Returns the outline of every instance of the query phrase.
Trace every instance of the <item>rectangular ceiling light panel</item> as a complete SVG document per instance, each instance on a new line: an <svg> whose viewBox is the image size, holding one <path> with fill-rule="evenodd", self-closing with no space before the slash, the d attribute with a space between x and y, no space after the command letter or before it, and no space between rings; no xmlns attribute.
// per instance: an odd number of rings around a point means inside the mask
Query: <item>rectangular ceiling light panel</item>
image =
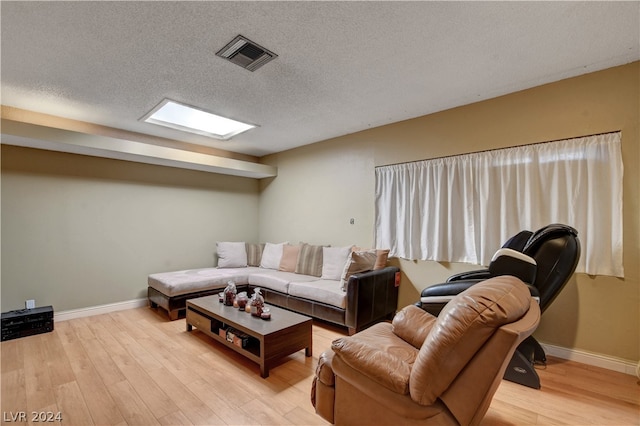
<svg viewBox="0 0 640 426"><path fill-rule="evenodd" d="M227 140L256 126L227 118L167 99L164 99L159 105L141 119L142 121L167 127L183 131L202 135L222 140Z"/></svg>

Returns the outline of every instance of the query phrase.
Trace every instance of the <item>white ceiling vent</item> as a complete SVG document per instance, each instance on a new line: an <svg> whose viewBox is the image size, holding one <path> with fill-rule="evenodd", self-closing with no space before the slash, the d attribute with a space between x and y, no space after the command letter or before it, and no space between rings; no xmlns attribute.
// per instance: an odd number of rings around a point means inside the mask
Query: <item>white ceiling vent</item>
<svg viewBox="0 0 640 426"><path fill-rule="evenodd" d="M215 54L250 71L254 71L277 57L277 55L242 36L238 35L222 49Z"/></svg>

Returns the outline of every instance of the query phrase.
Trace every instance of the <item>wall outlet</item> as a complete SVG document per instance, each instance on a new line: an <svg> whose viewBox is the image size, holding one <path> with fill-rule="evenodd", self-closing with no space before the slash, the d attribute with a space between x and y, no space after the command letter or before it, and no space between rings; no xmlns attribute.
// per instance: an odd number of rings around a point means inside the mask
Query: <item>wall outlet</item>
<svg viewBox="0 0 640 426"><path fill-rule="evenodd" d="M25 301L25 308L27 309L31 309L35 308L35 301L34 299L30 299Z"/></svg>

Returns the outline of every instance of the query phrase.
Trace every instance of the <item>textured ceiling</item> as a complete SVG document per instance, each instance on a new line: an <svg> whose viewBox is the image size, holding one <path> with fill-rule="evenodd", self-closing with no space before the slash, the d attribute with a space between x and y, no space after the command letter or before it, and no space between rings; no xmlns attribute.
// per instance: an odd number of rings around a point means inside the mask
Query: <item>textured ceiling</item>
<svg viewBox="0 0 640 426"><path fill-rule="evenodd" d="M0 2L1 23L1 100L4 105L256 156L260 156L485 99L640 59L640 2L209 2ZM224 142L143 123L138 120L165 97L261 126ZM217 51L240 33L280 56L253 73L214 56Z"/></svg>

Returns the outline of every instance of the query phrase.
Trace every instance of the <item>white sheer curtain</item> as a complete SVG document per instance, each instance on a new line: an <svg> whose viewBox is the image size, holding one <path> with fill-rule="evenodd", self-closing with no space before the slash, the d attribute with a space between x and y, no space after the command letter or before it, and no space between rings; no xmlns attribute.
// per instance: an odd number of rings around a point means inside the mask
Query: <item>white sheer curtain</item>
<svg viewBox="0 0 640 426"><path fill-rule="evenodd" d="M495 251L511 236L524 229L534 230L551 223L563 223L577 228L582 250L576 271L596 275L624 276L622 261L622 182L623 170L619 132L559 141L381 167L376 168L375 247L390 248L390 255L410 259L473 263L487 265Z"/></svg>

